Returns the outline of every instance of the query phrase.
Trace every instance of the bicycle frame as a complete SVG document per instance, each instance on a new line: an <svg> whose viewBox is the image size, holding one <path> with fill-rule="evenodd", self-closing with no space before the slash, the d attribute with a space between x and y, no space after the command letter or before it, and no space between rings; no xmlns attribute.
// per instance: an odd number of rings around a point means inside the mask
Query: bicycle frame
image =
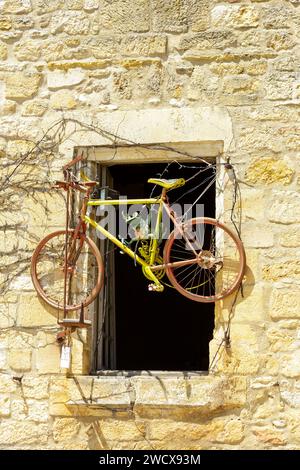
<svg viewBox="0 0 300 470"><path fill-rule="evenodd" d="M63 167L65 178L65 182L57 182L61 188L68 189L70 187L85 193L81 210L79 222L75 229L69 254L66 248L65 271L66 275L70 260L72 265L75 259L76 262L81 249L77 250L74 241L79 238L81 233L85 234L87 223L104 235L108 239L143 267L145 275L154 282L155 290L162 291L164 287L155 275L155 271L159 271L168 267L179 267L184 265L198 262L198 255L185 234L183 229L180 223L178 223L170 208L168 201L166 188L163 188L160 197L154 198L110 200L108 199L90 199L92 188L96 183L89 180L83 186L79 183L70 182L69 177L70 168L83 159L83 155L80 155ZM150 246L150 258L148 263L121 241L90 217L86 214L88 206L114 206L129 205L135 205L159 205L154 237L151 241ZM157 255L159 244L159 233L163 210L165 210L172 221L174 226L183 237L195 256L194 261L179 261L155 265L155 260ZM68 226L68 215L67 217L67 228ZM67 237L66 239L66 247L67 245Z"/></svg>
<svg viewBox="0 0 300 470"><path fill-rule="evenodd" d="M82 223L90 225L103 234L106 238L110 240L124 252L128 255L144 268L145 272L159 290L163 290L163 286L159 281L155 275L155 271L158 271L167 267L178 266L183 266L186 264L191 264L191 261L180 261L173 263L154 265L159 245L159 233L163 210L165 210L179 232L184 236L182 229L171 211L166 194L166 190L163 188L161 195L157 198L133 199L109 200L105 199L89 200L83 205L81 216ZM151 238L150 249L150 259L148 263L126 245L85 213L88 206L110 206L133 205L135 204L141 205L159 205L153 240ZM195 264L197 261L197 254L188 240L187 241L195 254Z"/></svg>

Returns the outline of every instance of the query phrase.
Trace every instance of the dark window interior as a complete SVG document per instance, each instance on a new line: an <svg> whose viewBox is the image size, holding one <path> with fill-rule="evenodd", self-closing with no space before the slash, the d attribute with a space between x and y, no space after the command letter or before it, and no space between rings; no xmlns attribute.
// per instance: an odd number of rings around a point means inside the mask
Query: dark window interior
<svg viewBox="0 0 300 470"><path fill-rule="evenodd" d="M114 360L110 360L108 350L106 346L106 359L98 369L104 368L110 370L114 369L131 371L148 370L207 371L209 363L209 342L212 338L214 325L214 304L205 304L192 301L179 294L175 289L166 287L164 292L160 293L148 291L149 280L144 277L139 265L135 266L132 259L122 253L117 249L114 253L114 279L115 299L114 308L108 315L114 315L114 325L109 336L109 343L114 345ZM125 195L129 197L149 197L153 186L146 181L151 177L159 177L167 164L135 164L110 166L109 172L113 182L113 188L119 191L121 195ZM168 193L171 202L175 201L181 195L213 175L212 170L208 170L196 177L184 187ZM196 173L195 164L185 164L188 168L180 168L175 162L162 177L167 178L173 178L182 177L187 179ZM214 183L199 201L204 204L204 215L211 217L215 217L215 185ZM206 182L197 189L181 199L180 203L192 203L206 186ZM157 186L155 195L161 190ZM110 319L106 318L106 324Z"/></svg>

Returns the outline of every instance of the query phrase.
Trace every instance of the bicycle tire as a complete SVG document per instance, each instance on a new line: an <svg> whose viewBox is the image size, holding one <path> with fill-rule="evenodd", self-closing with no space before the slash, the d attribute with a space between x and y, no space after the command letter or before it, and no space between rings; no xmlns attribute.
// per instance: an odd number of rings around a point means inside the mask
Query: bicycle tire
<svg viewBox="0 0 300 470"><path fill-rule="evenodd" d="M234 278L227 287L218 292L213 292L206 296L203 279L206 272L213 270L213 263L211 268L205 267L199 263L192 262L195 256L191 260L191 265L200 265L200 269L196 266L199 271L198 275L200 279L198 286L193 289L182 286L179 281L179 276L176 272L176 268L167 265L177 260L171 253L175 254L174 245L180 231L178 228L173 230L167 239L164 250L164 262L166 265L166 273L173 287L180 293L189 299L198 302L209 303L218 301L230 295L240 286L245 272L246 262L246 257L243 244L239 237L229 227L213 218L202 217L191 219L188 223L180 225L181 231L184 226L184 231L190 225L200 224L214 227L219 229L229 236L237 251L238 259ZM199 286L202 286L203 291L202 295L198 294ZM214 276L213 281L214 285L212 290L216 290L215 283L216 278ZM219 269L220 274L224 266ZM198 252L203 251L203 246ZM181 250L178 250L177 257ZM185 259L182 252L183 259ZM208 281L212 284L211 280Z"/></svg>
<svg viewBox="0 0 300 470"><path fill-rule="evenodd" d="M50 306L61 311L75 311L87 306L93 302L102 288L104 276L104 268L101 254L93 240L84 235L80 235L81 240L83 241L83 245L88 247L95 258L97 267L97 275L95 281L95 285L93 286L89 295L81 300L80 303L70 304L64 305L60 302L54 299L45 291L46 287L43 284L41 279L39 279L38 268L39 258L42 252L43 248L45 248L48 242L62 235L66 236L67 231L71 236L74 232L74 230L61 230L51 233L41 240L33 252L31 264L31 276L33 284L38 295ZM63 257L58 256L57 259L63 262Z"/></svg>

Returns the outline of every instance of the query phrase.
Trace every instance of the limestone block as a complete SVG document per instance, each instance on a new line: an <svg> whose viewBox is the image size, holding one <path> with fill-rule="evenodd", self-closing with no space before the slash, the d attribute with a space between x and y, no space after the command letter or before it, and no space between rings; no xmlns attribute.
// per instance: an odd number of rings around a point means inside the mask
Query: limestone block
<svg viewBox="0 0 300 470"><path fill-rule="evenodd" d="M85 44L89 50L91 54L97 59L102 59L109 58L117 54L119 49L120 39L117 35L99 35L95 38L89 38Z"/></svg>
<svg viewBox="0 0 300 470"><path fill-rule="evenodd" d="M265 303L266 289L261 285L257 285L253 286L246 283L243 289L244 295L244 299L239 292L237 303L235 309L235 313L234 318L238 321L252 322L256 322L263 321L265 317ZM222 315L226 315L226 312L230 312L230 308L232 304L232 295L228 299L224 299L222 311Z"/></svg>
<svg viewBox="0 0 300 470"><path fill-rule="evenodd" d="M84 0L84 3L83 8L88 11L97 10L99 7L99 0Z"/></svg>
<svg viewBox="0 0 300 470"><path fill-rule="evenodd" d="M71 369L72 373L77 374L88 374L89 372L89 352L88 350L84 348L84 345L81 341L74 338L72 342L71 365Z"/></svg>
<svg viewBox="0 0 300 470"><path fill-rule="evenodd" d="M268 330L267 329L266 335L268 339L269 343L269 347L270 351L275 352L285 351L295 349L293 348L297 347L297 343L294 338L292 334L288 334L284 331L275 327L273 327Z"/></svg>
<svg viewBox="0 0 300 470"><path fill-rule="evenodd" d="M239 148L242 149L253 152L253 150L262 150L268 153L271 151L276 153L284 149L283 148L282 139L280 139L278 134L278 130L274 131L271 126L263 123L261 123L259 127L255 126L248 126L246 125L241 128L239 134Z"/></svg>
<svg viewBox="0 0 300 470"><path fill-rule="evenodd" d="M266 60L255 60L250 61L244 61L240 60L239 63L231 62L224 62L218 61L220 62L214 63L210 66L210 70L215 74L220 75L218 76L235 75L246 74L255 76L256 75L262 75L266 73L268 64Z"/></svg>
<svg viewBox="0 0 300 470"><path fill-rule="evenodd" d="M300 392L295 390L296 391L282 390L281 393L281 397L284 403L288 404L291 408L296 408L298 413L298 411L300 404Z"/></svg>
<svg viewBox="0 0 300 470"><path fill-rule="evenodd" d="M53 39L49 39L45 41L43 41L41 52L41 57L42 59L47 61L48 62L52 61L61 60L64 52L64 44L63 42L56 39L55 42Z"/></svg>
<svg viewBox="0 0 300 470"><path fill-rule="evenodd" d="M260 80L254 78L250 78L246 76L238 76L236 77L225 77L223 82L222 93L221 99L222 103L230 105L247 104L251 104L259 99L262 86Z"/></svg>
<svg viewBox="0 0 300 470"><path fill-rule="evenodd" d="M123 38L121 44L121 50L122 55L135 56L146 56L161 55L166 52L167 42L167 37L163 35L154 34L152 35L129 35Z"/></svg>
<svg viewBox="0 0 300 470"><path fill-rule="evenodd" d="M26 99L30 98L37 93L38 90L41 83L42 76L38 73L22 72L16 72L13 74L8 74L6 78L6 98L13 99Z"/></svg>
<svg viewBox="0 0 300 470"><path fill-rule="evenodd" d="M281 446L286 444L287 443L287 439L285 435L280 431L271 430L267 428L262 429L258 428L253 431L253 432L256 437L257 437L258 441L262 442L265 444L272 446Z"/></svg>
<svg viewBox="0 0 300 470"><path fill-rule="evenodd" d="M82 11L64 11L58 10L55 15L52 15L49 27L50 27L51 33L54 34L64 32L70 35L87 35L90 30L90 21L88 16Z"/></svg>
<svg viewBox="0 0 300 470"><path fill-rule="evenodd" d="M289 8L285 6L278 6L268 5L262 9L262 23L265 28L272 29L278 29L289 28L293 23L293 11Z"/></svg>
<svg viewBox="0 0 300 470"><path fill-rule="evenodd" d="M291 72L295 70L296 65L296 61L294 56L286 55L288 56L282 55L284 56L280 56L274 60L273 64L273 68L276 70L283 71L289 71Z"/></svg>
<svg viewBox="0 0 300 470"><path fill-rule="evenodd" d="M245 435L244 430L244 426L241 420L233 418L234 419L231 419L225 424L224 429L221 433L217 434L216 438L214 439L216 442L220 442L226 444L237 444L241 442L244 438Z"/></svg>
<svg viewBox="0 0 300 470"><path fill-rule="evenodd" d="M281 318L300 318L300 307L299 290L293 288L287 287L289 288L278 289L274 289L271 298L270 315L272 319L277 320ZM282 277L285 277L284 273Z"/></svg>
<svg viewBox="0 0 300 470"><path fill-rule="evenodd" d="M11 403L10 396L8 395L1 394L0 397L0 416L3 417L7 417L10 415L11 411Z"/></svg>
<svg viewBox="0 0 300 470"><path fill-rule="evenodd" d="M287 127L282 127L278 129L277 130L280 139L282 139L285 151L288 149L294 151L298 151L300 142L298 128L292 125Z"/></svg>
<svg viewBox="0 0 300 470"><path fill-rule="evenodd" d="M1 14L0 19L0 30L5 31L10 30L12 27L12 21L11 17L7 16L2 16Z"/></svg>
<svg viewBox="0 0 300 470"><path fill-rule="evenodd" d="M266 97L270 100L281 100L292 99L294 86L296 84L297 80L296 74L292 72L285 72L279 71L281 72L274 72L270 74L267 78L265 83L266 93Z"/></svg>
<svg viewBox="0 0 300 470"><path fill-rule="evenodd" d="M255 407L255 411L253 416L255 420L263 420L267 419L271 416L278 415L282 410L282 406L280 405L280 401L270 392L270 396L272 394L272 397ZM278 427L280 428L280 424Z"/></svg>
<svg viewBox="0 0 300 470"><path fill-rule="evenodd" d="M53 93L50 98L50 107L57 110L64 109L74 109L77 105L76 101L74 98L73 93L68 90L60 90L60 91Z"/></svg>
<svg viewBox="0 0 300 470"><path fill-rule="evenodd" d="M251 189L243 189L242 206L242 219L246 221L250 219L250 220L263 221L265 220L265 211L267 204L265 191L257 189L256 185L259 180L257 180L255 175L253 183L255 183L255 188ZM232 201L229 201L229 208L231 207ZM242 178L244 182L247 178ZM259 179L260 174L256 177ZM256 166L254 170L256 172Z"/></svg>
<svg viewBox="0 0 300 470"><path fill-rule="evenodd" d="M284 376L291 378L299 377L300 375L300 351L298 350L290 354L284 355L282 358L280 366L281 372Z"/></svg>
<svg viewBox="0 0 300 470"><path fill-rule="evenodd" d="M12 349L17 349L19 350L24 349L29 350L33 347L34 343L34 333L32 332L17 331L9 330L6 336L8 344L8 347Z"/></svg>
<svg viewBox="0 0 300 470"><path fill-rule="evenodd" d="M244 32L240 32L238 36L238 42L241 47L246 48L252 48L257 51L258 50L263 50L264 52L268 49L275 52L287 50L292 48L295 46L295 42L293 36L289 31L283 30L277 30L273 31L261 30L257 31L253 29L249 31Z"/></svg>
<svg viewBox="0 0 300 470"><path fill-rule="evenodd" d="M57 321L57 313L52 308L48 306L41 300L39 298L36 293L34 293L29 295L23 294L21 298L18 310L17 321L17 325L20 327L30 328L44 326L51 326L56 325Z"/></svg>
<svg viewBox="0 0 300 470"><path fill-rule="evenodd" d="M69 62L49 62L48 65L49 70L62 70L67 71L71 69L78 68L80 68L88 70L96 70L104 68L112 64L110 60L99 60L81 61L77 61L73 60Z"/></svg>
<svg viewBox="0 0 300 470"><path fill-rule="evenodd" d="M217 366L219 370L226 374L231 373L242 375L249 375L257 373L260 365L258 360L259 340L259 332L255 330L255 326L251 326L241 323L233 323L231 327L231 348L224 348L220 350ZM216 337L217 344L215 347L220 344ZM223 336L223 329L222 331L222 338Z"/></svg>
<svg viewBox="0 0 300 470"><path fill-rule="evenodd" d="M0 393L2 394L9 393L13 393L16 391L17 385L16 383L11 376L4 374L0 374Z"/></svg>
<svg viewBox="0 0 300 470"><path fill-rule="evenodd" d="M69 10L80 10L82 9L84 4L84 0L67 0L66 5Z"/></svg>
<svg viewBox="0 0 300 470"><path fill-rule="evenodd" d="M19 157L31 152L35 146L35 144L28 140L19 139L21 140L10 140L7 145L7 153L10 158L15 158L15 159L19 158ZM13 241L11 238L11 243L13 243Z"/></svg>
<svg viewBox="0 0 300 470"><path fill-rule="evenodd" d="M199 99L203 100L206 98L208 102L217 91L219 82L217 78L211 75L207 69L201 66L195 66L191 76L187 92L187 97L192 100L199 100Z"/></svg>
<svg viewBox="0 0 300 470"><path fill-rule="evenodd" d="M220 76L233 75L237 75L241 74L245 72L245 67L240 63L234 63L228 62L230 63L214 63L210 66L210 70L215 74L219 75Z"/></svg>
<svg viewBox="0 0 300 470"><path fill-rule="evenodd" d="M23 40L18 43L14 46L14 53L18 60L21 61L30 61L32 62L38 60L40 56L41 52L41 46L40 42L36 40L32 40L28 39L29 40Z"/></svg>
<svg viewBox="0 0 300 470"><path fill-rule="evenodd" d="M184 0L179 0L175 2L171 0L154 0L151 4L152 26L155 31L164 31L168 32L177 33L187 31L187 10L186 5Z"/></svg>
<svg viewBox="0 0 300 470"><path fill-rule="evenodd" d="M267 41L266 43L267 47L276 51L287 50L293 48L295 45L294 39L292 34L284 30L279 30L275 32L271 32L266 36Z"/></svg>
<svg viewBox="0 0 300 470"><path fill-rule="evenodd" d="M37 370L40 374L44 374L59 373L60 371L60 347L54 343L43 348L39 348L36 352L36 366Z"/></svg>
<svg viewBox="0 0 300 470"><path fill-rule="evenodd" d="M150 15L149 0L136 0L133 5L132 0L117 0L111 3L109 0L105 0L99 13L98 22L100 31L105 32L105 30L109 31L113 31L117 33L138 32L145 32L149 30L150 24Z"/></svg>
<svg viewBox="0 0 300 470"><path fill-rule="evenodd" d="M28 274L16 276L11 282L10 284L10 288L14 291L20 291L24 292L27 291L31 291L33 290L33 286L30 274L28 272Z"/></svg>
<svg viewBox="0 0 300 470"><path fill-rule="evenodd" d="M69 380L64 377L56 377L52 379L50 379L49 383L50 405L55 404L63 404L68 401L70 397L68 387L68 381Z"/></svg>
<svg viewBox="0 0 300 470"><path fill-rule="evenodd" d="M72 87L81 83L82 83L86 76L83 72L78 70L73 70L75 71L70 71L65 73L57 71L49 72L47 75L47 82L48 88L54 90L62 88Z"/></svg>
<svg viewBox="0 0 300 470"><path fill-rule="evenodd" d="M3 0L1 3L1 10L5 13L11 13L15 14L26 13L31 12L32 8L31 0Z"/></svg>
<svg viewBox="0 0 300 470"><path fill-rule="evenodd" d="M268 66L268 62L265 60L254 60L248 63L245 63L244 68L246 74L251 75L255 76L258 75L262 75L266 73Z"/></svg>
<svg viewBox="0 0 300 470"><path fill-rule="evenodd" d="M15 304L7 304L3 303L1 304L0 305L0 328L9 328L15 325L16 319L17 305Z"/></svg>
<svg viewBox="0 0 300 470"><path fill-rule="evenodd" d="M216 28L223 27L243 28L256 27L259 25L260 14L260 10L254 6L246 5L237 6L235 5L216 5L211 11L211 26Z"/></svg>
<svg viewBox="0 0 300 470"><path fill-rule="evenodd" d="M190 383L190 391L188 397L186 393L186 381L182 378L162 378L159 383L153 379L144 377L139 380L138 378L131 379L135 389L136 397L135 405L137 412L146 408L155 410L159 406L160 408L166 406L169 410L171 406L185 406L192 410L195 406L199 414L204 415L222 408L230 408L233 406L239 407L242 399L241 391L237 388L235 393L230 385L219 377L204 377L194 378ZM230 394L226 395L226 389L230 389Z"/></svg>
<svg viewBox="0 0 300 470"><path fill-rule="evenodd" d="M33 376L27 375L23 377L22 382L24 396L27 398L33 398L37 400L43 399L47 399L49 396L48 388L49 384L49 378L42 376Z"/></svg>
<svg viewBox="0 0 300 470"><path fill-rule="evenodd" d="M273 192L267 212L268 219L272 222L283 224L289 224L297 222L300 222L300 194L296 192L292 191L273 191Z"/></svg>
<svg viewBox="0 0 300 470"><path fill-rule="evenodd" d="M71 37L72 38L68 38L65 40L65 44L69 47L73 47L71 48L79 46L81 43L81 42L79 38L75 38Z"/></svg>
<svg viewBox="0 0 300 470"><path fill-rule="evenodd" d="M132 420L125 420L110 419L106 420L102 420L97 422L99 430L101 431L105 440L118 441L137 441L144 440L145 430L145 426L143 422L139 423L139 421Z"/></svg>
<svg viewBox="0 0 300 470"><path fill-rule="evenodd" d="M37 116L39 117L43 115L46 111L48 107L48 102L47 100L39 99L35 99L37 100L32 100L25 103L24 104L22 110L22 116Z"/></svg>
<svg viewBox="0 0 300 470"><path fill-rule="evenodd" d="M46 444L48 439L48 425L44 424L37 424L33 422L29 421L16 421L12 420L8 422L4 421L0 422L0 445L11 446L15 444L24 446L25 445L35 444L35 448L41 444Z"/></svg>
<svg viewBox="0 0 300 470"><path fill-rule="evenodd" d="M0 369L6 369L7 367L7 348L2 346L0 346Z"/></svg>
<svg viewBox="0 0 300 470"><path fill-rule="evenodd" d="M276 263L269 265L265 265L263 268L263 278L269 281L275 281L283 279L300 279L300 261L292 259L289 259L284 262L280 263Z"/></svg>
<svg viewBox="0 0 300 470"><path fill-rule="evenodd" d="M200 8L198 0L185 0L185 3L187 11L188 24L191 30L195 32L204 31L202 30L207 30L210 24L210 16L209 12L210 2L209 0L202 0Z"/></svg>
<svg viewBox="0 0 300 470"><path fill-rule="evenodd" d="M39 0L35 6L38 15L43 15L47 13L50 13L57 10L63 6L64 1L62 0L51 0L51 3L47 0Z"/></svg>
<svg viewBox="0 0 300 470"><path fill-rule="evenodd" d="M0 114L5 116L6 115L10 114L14 114L16 110L16 103L13 101L9 100L5 100L2 105L1 108Z"/></svg>
<svg viewBox="0 0 300 470"><path fill-rule="evenodd" d="M74 439L75 436L79 434L80 428L80 424L76 419L70 418L58 418L54 420L53 431L53 438L55 442L70 440Z"/></svg>
<svg viewBox="0 0 300 470"><path fill-rule="evenodd" d="M296 443L297 447L297 449L300 442L300 430L299 421L297 416L296 416L289 419L288 418L288 422L290 430L290 441Z"/></svg>
<svg viewBox="0 0 300 470"><path fill-rule="evenodd" d="M280 240L280 244L285 247L291 248L296 247L300 247L300 229L299 227L291 226L290 230L285 232L281 232Z"/></svg>
<svg viewBox="0 0 300 470"><path fill-rule="evenodd" d="M48 400L27 399L26 402L28 408L27 412L28 418L34 422L41 423L47 423L49 419L49 405Z"/></svg>
<svg viewBox="0 0 300 470"><path fill-rule="evenodd" d="M8 356L8 360L9 368L10 366L13 370L20 371L27 371L31 369L31 358L32 354L31 350L17 349L10 349L9 352Z"/></svg>
<svg viewBox="0 0 300 470"><path fill-rule="evenodd" d="M222 49L234 46L236 41L235 34L231 31L207 31L199 33L183 35L180 39L178 46L178 50L183 51L205 51L211 49L213 50L218 49Z"/></svg>
<svg viewBox="0 0 300 470"><path fill-rule="evenodd" d="M275 358L273 353L267 354L265 354L261 353L260 355L261 369L262 373L266 373L274 376L278 376L279 370L279 361L276 357Z"/></svg>
<svg viewBox="0 0 300 470"><path fill-rule="evenodd" d="M266 248L270 247L274 245L274 234L271 229L271 227L267 228L266 224L261 223L247 222L243 228L243 234L242 236L245 247L256 248Z"/></svg>
<svg viewBox="0 0 300 470"><path fill-rule="evenodd" d="M222 432L224 429L224 421L219 419L212 420L203 424L184 422L179 422L163 419L158 420L153 420L148 423L148 436L150 440L163 440L170 443L171 442L176 443L188 440L196 441L194 440L204 439L209 441L214 440L215 436Z"/></svg>
<svg viewBox="0 0 300 470"><path fill-rule="evenodd" d="M14 27L18 30L32 30L34 27L34 21L32 17L28 16L23 16L19 17L15 17L14 20Z"/></svg>
<svg viewBox="0 0 300 470"><path fill-rule="evenodd" d="M8 50L6 44L5 44L1 42L0 45L0 60L6 60L8 56Z"/></svg>
<svg viewBox="0 0 300 470"><path fill-rule="evenodd" d="M68 402L70 405L79 403L80 404L85 403L85 399L90 399L94 404L103 405L107 407L128 407L130 404L130 395L127 380L120 378L100 377L96 378L92 377L77 377L79 387L73 380L67 380ZM64 393L61 389L57 393ZM56 396L57 403L60 396Z"/></svg>
<svg viewBox="0 0 300 470"><path fill-rule="evenodd" d="M60 193L54 192L49 189L49 191L41 195L40 194L38 203L29 195L24 198L22 208L23 212L27 215L27 220L28 228L35 233L36 236L41 236L40 233L42 229L46 229L46 234L65 227L65 214L64 195ZM28 247L36 248L36 244L31 241L31 245L28 241L27 246ZM38 167L40 181L42 181L41 169ZM33 174L34 170L31 170L30 173ZM61 179L61 174L57 177Z"/></svg>
<svg viewBox="0 0 300 470"><path fill-rule="evenodd" d="M294 170L287 164L285 160L279 158L269 157L263 157L261 158L254 158L250 163L246 171L245 177L247 182L255 184L259 183L264 184L280 183L285 184L289 184L292 180L294 174Z"/></svg>

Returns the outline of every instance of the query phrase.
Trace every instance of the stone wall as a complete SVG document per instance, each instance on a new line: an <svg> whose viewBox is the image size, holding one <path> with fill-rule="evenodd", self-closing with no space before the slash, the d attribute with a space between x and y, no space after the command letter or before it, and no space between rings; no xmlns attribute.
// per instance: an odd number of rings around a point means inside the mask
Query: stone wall
<svg viewBox="0 0 300 470"><path fill-rule="evenodd" d="M55 340L57 330L55 314L41 303L32 288L27 262L38 239L63 223L63 204L59 195L43 193L39 186L39 199L21 189L24 180L34 183L57 177L66 155L50 153L43 147L45 159L38 165L28 159L14 176L12 188L1 202L1 251L2 257L1 284L10 276L10 287L0 300L0 448L67 449L135 448L162 449L297 449L300 445L300 362L298 329L300 325L299 283L300 219L298 132L299 78L299 0L216 1L210 0L0 0L0 148L1 168L5 175L19 157L35 145L52 123L64 117L101 123L102 113L170 108L176 113L205 106L225 110L232 122L232 137L225 152L236 166L239 178L247 184L241 184L243 207L243 236L248 260L244 296L238 298L231 329L231 346L221 349L214 371L208 376L147 378L88 377L89 366L88 341L84 332L73 337L72 378L59 369L60 349ZM216 331L211 346L211 356L218 349L232 302L231 298L216 308ZM230 204L231 190L229 186L224 204Z"/></svg>

